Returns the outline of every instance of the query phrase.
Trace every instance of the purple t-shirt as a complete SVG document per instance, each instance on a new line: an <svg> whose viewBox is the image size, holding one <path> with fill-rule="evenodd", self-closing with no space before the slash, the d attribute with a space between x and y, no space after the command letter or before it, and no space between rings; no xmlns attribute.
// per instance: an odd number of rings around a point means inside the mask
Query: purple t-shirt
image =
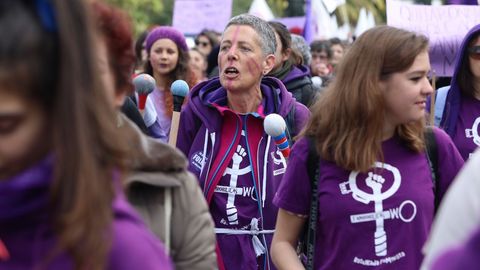
<svg viewBox="0 0 480 270"><path fill-rule="evenodd" d="M149 95L154 105L157 115L156 121L158 125L154 132L158 133L153 136L165 142L168 141L171 124L171 117L168 117L166 114L164 98L165 92L155 88L155 90L151 93Z"/></svg>
<svg viewBox="0 0 480 270"><path fill-rule="evenodd" d="M474 98L465 97L461 97L460 109L458 118L456 126L455 134L453 140L464 160L468 159L470 155L480 144L480 136L479 132L480 128L480 101Z"/></svg>
<svg viewBox="0 0 480 270"><path fill-rule="evenodd" d="M424 153L416 153L403 146L398 137L394 137L381 143L384 156L383 162L376 162L374 168L365 173L344 170L334 163L322 160L318 192L319 198L319 218L317 224L317 234L315 254L315 264L317 269L418 269L422 260L421 249L427 237L434 215L434 197L431 171ZM301 139L293 146L286 173L273 202L280 208L297 214L309 215L311 187L306 164L308 153L308 143L306 139ZM440 175L439 184L441 196L462 165L463 161L448 135L439 129L434 129L438 147Z"/></svg>

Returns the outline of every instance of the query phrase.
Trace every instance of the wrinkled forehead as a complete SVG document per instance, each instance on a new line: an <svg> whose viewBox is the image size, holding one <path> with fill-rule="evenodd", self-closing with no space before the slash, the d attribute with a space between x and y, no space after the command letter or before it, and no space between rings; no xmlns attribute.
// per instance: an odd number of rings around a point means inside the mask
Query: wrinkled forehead
<svg viewBox="0 0 480 270"><path fill-rule="evenodd" d="M221 43L227 42L232 43L244 43L256 46L261 46L260 38L257 32L251 26L245 25L229 25L225 30L222 35Z"/></svg>

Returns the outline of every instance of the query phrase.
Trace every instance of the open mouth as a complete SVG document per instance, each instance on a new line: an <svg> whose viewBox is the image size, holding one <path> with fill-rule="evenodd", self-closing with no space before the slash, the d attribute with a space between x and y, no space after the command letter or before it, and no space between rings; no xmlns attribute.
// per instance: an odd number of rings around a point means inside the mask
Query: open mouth
<svg viewBox="0 0 480 270"><path fill-rule="evenodd" d="M230 76L234 76L239 74L239 73L238 69L237 69L233 67L228 67L230 68L226 68L224 71L225 74Z"/></svg>

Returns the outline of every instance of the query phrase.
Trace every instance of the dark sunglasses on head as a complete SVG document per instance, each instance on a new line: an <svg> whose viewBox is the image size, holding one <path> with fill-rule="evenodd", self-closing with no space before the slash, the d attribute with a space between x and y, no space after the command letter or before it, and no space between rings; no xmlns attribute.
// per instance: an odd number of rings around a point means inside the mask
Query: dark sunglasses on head
<svg viewBox="0 0 480 270"><path fill-rule="evenodd" d="M476 45L478 46L473 46L469 48L468 49L469 56L474 59L479 60L480 60L480 45Z"/></svg>
<svg viewBox="0 0 480 270"><path fill-rule="evenodd" d="M209 42L201 42L197 40L195 40L195 45L198 46L207 47L209 44Z"/></svg>

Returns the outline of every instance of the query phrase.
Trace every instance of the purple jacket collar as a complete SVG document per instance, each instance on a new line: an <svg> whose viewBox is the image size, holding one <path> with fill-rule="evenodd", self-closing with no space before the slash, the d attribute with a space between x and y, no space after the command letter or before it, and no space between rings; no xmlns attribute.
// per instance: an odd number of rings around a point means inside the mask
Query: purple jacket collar
<svg viewBox="0 0 480 270"><path fill-rule="evenodd" d="M289 73L287 75L282 81L285 85L286 84L291 81L297 80L298 78L302 78L306 76L310 76L310 71L308 67L304 65L300 65L296 66L293 66Z"/></svg>
<svg viewBox="0 0 480 270"><path fill-rule="evenodd" d="M216 108L211 104L226 105L227 99L227 94L226 89L222 87L218 77L217 77L198 84L189 92L189 104L194 112L209 129L213 129L217 124L215 120L218 112ZM264 77L261 82L261 89L263 96L263 103L265 115L275 112L285 117L295 104L295 101L290 93L286 89L281 81L272 77Z"/></svg>

